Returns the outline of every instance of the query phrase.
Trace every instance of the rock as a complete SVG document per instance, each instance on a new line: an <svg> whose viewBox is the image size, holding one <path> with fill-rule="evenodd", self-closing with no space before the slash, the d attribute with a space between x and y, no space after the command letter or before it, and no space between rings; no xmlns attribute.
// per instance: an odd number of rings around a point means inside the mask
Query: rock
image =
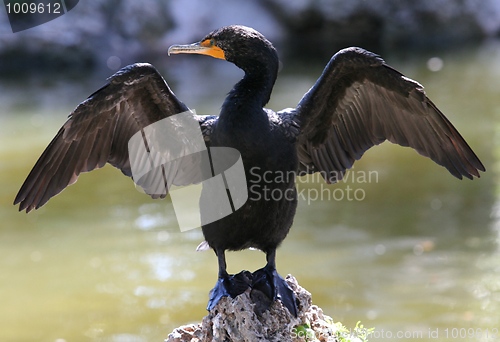
<svg viewBox="0 0 500 342"><path fill-rule="evenodd" d="M492 37L500 35L500 2L496 0L422 0L416 1L382 0L378 1L350 0L311 1L299 0L292 2L285 0L259 0L264 8L276 18L285 33L284 45L287 56L303 59L327 59L337 50L350 46L360 46L378 53L386 49L437 48L460 46L467 42L474 42L486 37Z"/></svg>
<svg viewBox="0 0 500 342"><path fill-rule="evenodd" d="M335 325L329 316L324 315L322 309L312 303L312 298L310 293L299 285L293 276L288 275L285 280L295 293L297 299L298 313L297 318L293 317L279 301L272 303L269 309L262 312L259 303L262 292L250 289L233 299L226 297L220 300L217 306L204 317L201 323L182 326L174 330L165 341L170 342L246 341L259 341L294 342L317 339L322 342L332 342L339 341L337 337L339 324Z"/></svg>
<svg viewBox="0 0 500 342"><path fill-rule="evenodd" d="M28 30L12 34L7 21L0 21L0 77L7 73L15 75L42 73L50 75L61 74L61 64L65 74L71 67L86 74L91 71L108 73L133 62L149 62L159 66L164 61L168 46L172 44L192 42L215 28L236 23L251 26L260 31L273 42L280 52L280 57L288 60L317 61L324 64L339 49L349 46L360 46L378 53L388 49L449 47L500 35L500 0L427 0L411 1L389 0L370 1L362 0L332 0L328 1L288 0L230 1L214 0L209 3L204 0L165 1L151 0L97 0L90 2L81 1L69 13L55 20Z"/></svg>

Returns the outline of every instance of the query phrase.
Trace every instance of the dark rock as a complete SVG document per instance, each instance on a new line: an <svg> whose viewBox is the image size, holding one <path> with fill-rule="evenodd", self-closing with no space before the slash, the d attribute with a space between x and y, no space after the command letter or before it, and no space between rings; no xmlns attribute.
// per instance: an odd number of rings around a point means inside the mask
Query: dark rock
<svg viewBox="0 0 500 342"><path fill-rule="evenodd" d="M391 49L408 49L447 48L500 35L500 2L496 0L421 0L417 1L387 0L372 1L360 0L333 0L329 1L287 0L232 1L214 0L209 4L203 0L168 1L148 0L98 0L90 2L80 1L72 11L43 25L14 34L10 30L7 22L0 22L0 72L33 74L46 72L54 76L54 65L64 65L63 72L69 69L76 69L87 73L92 70L107 74L134 62L149 62L159 66L164 62L168 46L175 43L186 43L199 39L205 34L220 26L237 23L254 27L268 37L278 48L283 59L305 61L320 61L324 64L339 49L350 46L360 46L378 53Z"/></svg>

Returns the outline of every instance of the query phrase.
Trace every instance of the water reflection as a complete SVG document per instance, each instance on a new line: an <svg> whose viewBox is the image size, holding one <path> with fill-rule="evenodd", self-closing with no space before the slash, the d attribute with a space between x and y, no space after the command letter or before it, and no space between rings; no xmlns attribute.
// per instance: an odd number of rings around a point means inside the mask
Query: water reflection
<svg viewBox="0 0 500 342"><path fill-rule="evenodd" d="M360 320L380 331L402 331L427 333L439 329L440 335L435 340L445 340L445 329L461 328L490 329L500 326L500 269L498 184L499 136L500 48L495 42L468 51L431 53L427 56L384 56L389 63L424 84L430 97L451 119L484 162L488 171L480 180L460 182L429 161L406 149L386 143L370 151L355 166L353 173L376 171L377 181L362 182L355 177L328 189L347 195L349 189L362 189L364 197L350 201L338 196L312 201L310 194L322 190L322 183L305 181L298 185L311 192L301 200L292 231L278 252L278 266L281 273L292 273L313 295L314 302L323 307L326 313L350 326ZM26 97L40 90L40 85L21 87L2 93L0 122L1 215L0 244L1 322L0 339L8 341L60 340L127 341L162 340L173 327L201 319L205 313L208 292L216 280L217 265L213 252L195 253L196 246L204 239L199 229L180 234L170 201L154 201L133 189L133 183L111 167L83 175L78 182L37 212L26 215L17 212L11 203L22 181L38 156L74 106L103 82L87 81L59 106L49 100L52 87L34 97L35 104L24 104L24 99L4 98L18 93ZM220 65L212 69L191 60L184 65L193 77L181 80L179 69L165 75L178 95L201 114L217 111L226 92L240 74L233 68ZM323 66L298 74L284 66L269 107L276 109L294 105L315 81ZM229 272L262 268L265 259L261 252L246 251L228 254ZM427 61L437 56L443 61L440 70L431 71ZM71 93L66 86L64 90L57 88L51 96ZM217 88L210 82L221 77Z"/></svg>

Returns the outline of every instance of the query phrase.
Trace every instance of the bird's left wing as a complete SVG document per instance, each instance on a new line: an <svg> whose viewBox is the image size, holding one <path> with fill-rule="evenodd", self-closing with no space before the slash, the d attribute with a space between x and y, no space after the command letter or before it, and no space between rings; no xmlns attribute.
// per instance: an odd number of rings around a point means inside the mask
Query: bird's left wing
<svg viewBox="0 0 500 342"><path fill-rule="evenodd" d="M109 78L107 84L91 95L70 114L69 118L39 158L15 198L14 204L20 203L19 210L28 212L42 206L52 197L77 180L80 173L94 170L109 163L119 169L127 176L132 177L132 172L128 144L132 136L139 132L144 136L144 130L147 126L176 114L188 111L188 107L178 100L156 69L151 64L133 64L122 69ZM156 178L147 180L149 185L160 182L164 185L183 170L189 169L187 159L183 163L171 164L169 170L160 165L161 172L152 172L145 176ZM209 140L210 127L216 120L215 118L192 115L192 119L202 130L206 140ZM153 197L165 197L166 193L157 194L148 192ZM181 177L183 183L190 181L185 177L191 173L187 172Z"/></svg>
<svg viewBox="0 0 500 342"><path fill-rule="evenodd" d="M292 125L294 131L299 127L299 133L295 135L301 171L309 173L320 172L327 182L333 183L341 179L345 171L370 148L387 140L402 146L408 146L446 168L456 178L479 176L479 171L485 171L484 167L478 158L455 128L426 95L420 84L406 77L386 64L379 56L359 48L349 48L340 51L332 57L318 81L304 96L296 108L282 111L278 113L283 124Z"/></svg>

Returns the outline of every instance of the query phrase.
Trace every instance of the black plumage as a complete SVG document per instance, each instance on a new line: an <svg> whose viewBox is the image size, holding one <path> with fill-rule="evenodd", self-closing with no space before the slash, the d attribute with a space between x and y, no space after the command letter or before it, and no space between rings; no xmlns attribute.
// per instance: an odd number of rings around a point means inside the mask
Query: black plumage
<svg viewBox="0 0 500 342"><path fill-rule="evenodd" d="M473 178L486 169L465 141L449 121L427 97L421 85L388 66L379 56L360 48L343 49L333 56L318 80L296 106L276 113L263 108L269 100L278 71L278 55L272 44L255 30L241 26L228 26L212 32L196 44L171 46L169 53L196 53L224 59L243 69L245 75L228 94L218 117L192 115L192 119L200 125L207 147L233 147L241 153L250 194L249 200L231 215L202 227L206 242L217 254L219 263L219 280L210 297L209 308L213 307L222 296L236 296L249 286L264 291L273 299L280 298L292 314L297 314L293 294L276 271L275 252L291 227L297 204L294 176L266 182L262 176L265 171L289 175L320 172L327 182L334 183L370 148L387 140L402 146L408 146L443 166L457 178ZM150 124L188 109L173 93L155 68L148 64L135 64L124 68L109 78L109 82L77 107L38 160L22 186L14 202L27 212L38 208L77 179L80 173L102 167L107 161L128 176L132 175L127 145L130 138ZM240 250L249 247L257 248L266 253L268 264L262 269L239 278L227 275L224 250ZM173 183L179 169L188 170L190 165L176 165L163 169L157 182ZM266 192L276 191L288 194L279 200L264 196ZM179 181L183 184L195 182L196 177L188 173ZM152 197L165 197L165 192Z"/></svg>

